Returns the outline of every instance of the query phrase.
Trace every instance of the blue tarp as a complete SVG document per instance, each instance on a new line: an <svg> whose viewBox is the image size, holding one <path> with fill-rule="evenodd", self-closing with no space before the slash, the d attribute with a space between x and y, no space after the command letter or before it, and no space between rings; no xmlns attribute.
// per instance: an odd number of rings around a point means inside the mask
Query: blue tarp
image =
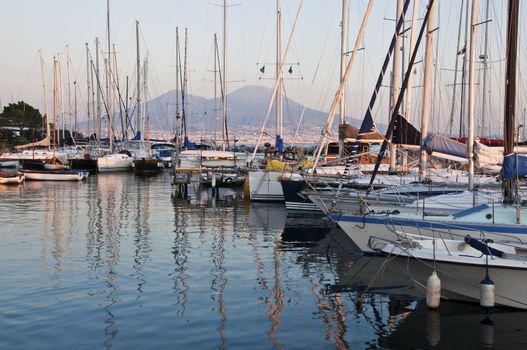
<svg viewBox="0 0 527 350"><path fill-rule="evenodd" d="M187 137L185 137L184 142L184 147L188 150L192 150L196 148L196 143L192 142L189 141Z"/></svg>
<svg viewBox="0 0 527 350"><path fill-rule="evenodd" d="M504 158L502 170L502 174L503 180L510 180L516 177L516 176L521 177L527 176L527 156L523 155L519 155L514 153L504 156Z"/></svg>
<svg viewBox="0 0 527 350"><path fill-rule="evenodd" d="M425 138L421 147L424 150L429 154L433 152L440 152L446 154L463 158L467 158L467 146L463 143L456 141L450 139L444 136L433 134L428 134Z"/></svg>
<svg viewBox="0 0 527 350"><path fill-rule="evenodd" d="M282 153L283 151L284 146L283 145L283 139L278 135L277 134L275 145L278 152Z"/></svg>
<svg viewBox="0 0 527 350"><path fill-rule="evenodd" d="M131 139L133 140L141 140L141 132L139 131L137 131L136 135Z"/></svg>

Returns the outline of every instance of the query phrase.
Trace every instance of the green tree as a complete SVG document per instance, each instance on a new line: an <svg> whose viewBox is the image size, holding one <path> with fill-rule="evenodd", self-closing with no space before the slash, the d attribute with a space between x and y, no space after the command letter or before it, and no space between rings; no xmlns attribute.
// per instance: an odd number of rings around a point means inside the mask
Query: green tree
<svg viewBox="0 0 527 350"><path fill-rule="evenodd" d="M43 136L42 133L43 118L39 110L26 103L23 100L16 103L11 103L3 108L3 110L0 114L0 127L11 127L18 128L19 142L23 142L32 141L32 139L39 139Z"/></svg>

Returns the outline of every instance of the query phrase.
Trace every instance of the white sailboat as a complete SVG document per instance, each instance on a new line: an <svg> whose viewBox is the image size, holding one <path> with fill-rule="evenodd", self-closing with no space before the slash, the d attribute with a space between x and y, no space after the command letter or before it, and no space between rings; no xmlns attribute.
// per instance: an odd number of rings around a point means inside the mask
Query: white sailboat
<svg viewBox="0 0 527 350"><path fill-rule="evenodd" d="M495 287L495 305L527 309L527 295L525 291L527 287L527 244L515 242L494 242L487 240L480 240L469 236L455 239L445 239L439 236L433 238L399 233L399 240L389 242L372 237L369 243L371 248L388 256L397 256L397 260L392 258L391 263L398 264L416 284L424 289L431 274L435 271L441 282L441 296L445 299L474 302L480 302L480 285L485 276L489 276Z"/></svg>

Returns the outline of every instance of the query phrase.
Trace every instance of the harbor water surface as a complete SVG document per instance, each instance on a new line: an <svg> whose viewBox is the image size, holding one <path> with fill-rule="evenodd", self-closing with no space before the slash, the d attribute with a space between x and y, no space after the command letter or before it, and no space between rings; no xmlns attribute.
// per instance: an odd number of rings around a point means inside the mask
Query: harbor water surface
<svg viewBox="0 0 527 350"><path fill-rule="evenodd" d="M223 188L216 199L207 189L192 188L188 200L174 196L168 172L156 177L142 178L127 173L93 176L84 182L28 182L20 187L0 187L0 349L147 349L201 349L224 348L240 349L451 348L527 348L527 313L498 308L488 315L476 305L443 301L438 311L427 309L421 292L385 258L362 256L345 234L326 218L302 214L287 214L282 204L250 204L244 201L243 193Z"/></svg>

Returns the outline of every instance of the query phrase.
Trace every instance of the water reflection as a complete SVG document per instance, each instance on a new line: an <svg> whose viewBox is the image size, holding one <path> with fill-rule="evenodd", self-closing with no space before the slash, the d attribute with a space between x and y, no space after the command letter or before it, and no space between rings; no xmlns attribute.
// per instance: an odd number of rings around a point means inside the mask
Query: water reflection
<svg viewBox="0 0 527 350"><path fill-rule="evenodd" d="M455 302L442 302L438 310L431 310L427 308L424 302L419 302L414 311L399 325L397 330L381 341L381 345L388 348L431 348L500 348L504 349L525 348L527 344L525 324L527 320L527 313L504 309L496 309L491 314L487 314L477 305Z"/></svg>
<svg viewBox="0 0 527 350"><path fill-rule="evenodd" d="M6 316L0 319L0 325L5 331L0 341L0 348L25 347L50 347L69 348L81 341L84 348L119 347L163 348L169 345L183 349L197 344L204 348L392 348L525 347L525 313L498 310L486 316L474 305L443 303L438 311L427 310L413 285L388 259L361 255L349 238L329 220L319 216L287 215L282 205L245 204L242 193L222 189L217 197L193 187L187 199L170 198L168 177L139 178L129 174L113 174L90 178L87 183L73 184L33 183L0 195L10 198L0 202L0 217L7 229L0 246L8 268L1 270L0 301ZM35 343L20 343L20 337L35 339ZM28 220L28 211L39 220ZM24 300L35 300L29 307ZM6 211L18 216L15 221ZM38 333L39 327L47 338Z"/></svg>

